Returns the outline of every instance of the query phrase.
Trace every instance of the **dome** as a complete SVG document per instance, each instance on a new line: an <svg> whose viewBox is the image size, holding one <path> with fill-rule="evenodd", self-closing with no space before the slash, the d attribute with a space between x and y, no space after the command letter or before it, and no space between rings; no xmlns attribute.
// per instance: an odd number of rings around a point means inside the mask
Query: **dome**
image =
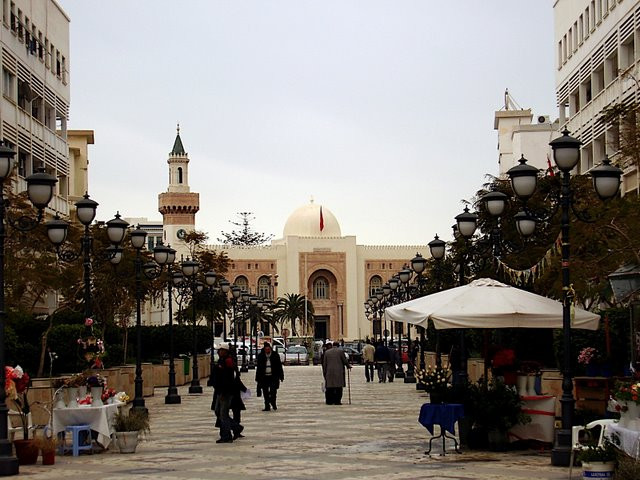
<svg viewBox="0 0 640 480"><path fill-rule="evenodd" d="M284 227L283 236L318 237L341 237L341 230L338 222L332 212L327 208L317 204L312 202L297 209L289 216ZM321 229L321 222L323 228Z"/></svg>

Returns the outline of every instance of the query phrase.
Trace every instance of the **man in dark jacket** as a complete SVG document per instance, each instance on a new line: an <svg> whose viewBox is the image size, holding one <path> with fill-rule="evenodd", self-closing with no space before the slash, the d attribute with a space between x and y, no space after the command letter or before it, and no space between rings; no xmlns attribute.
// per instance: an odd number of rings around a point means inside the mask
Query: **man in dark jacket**
<svg viewBox="0 0 640 480"><path fill-rule="evenodd" d="M236 378L236 366L232 358L229 354L229 345L226 343L221 343L218 347L218 352L219 358L212 373L215 392L215 412L219 422L220 432L220 438L215 443L229 443L233 442L233 438L238 438L244 428L236 422L230 417L229 412L232 407L234 396L238 394L238 386Z"/></svg>
<svg viewBox="0 0 640 480"><path fill-rule="evenodd" d="M374 359L376 363L378 369L378 373L379 383L385 383L387 378L388 365L390 361L390 353L388 347L381 340L378 345L374 354Z"/></svg>
<svg viewBox="0 0 640 480"><path fill-rule="evenodd" d="M280 382L284 380L284 373L281 361L279 355L273 351L269 343L265 342L263 348L257 356L256 377L257 387L262 390L265 406L263 411L268 411L272 408L277 411L276 397Z"/></svg>

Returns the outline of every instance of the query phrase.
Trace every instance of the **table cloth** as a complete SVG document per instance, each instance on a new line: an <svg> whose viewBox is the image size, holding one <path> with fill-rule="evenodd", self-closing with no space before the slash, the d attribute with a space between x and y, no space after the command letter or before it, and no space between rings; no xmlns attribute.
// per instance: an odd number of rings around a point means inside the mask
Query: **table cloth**
<svg viewBox="0 0 640 480"><path fill-rule="evenodd" d="M55 408L53 411L53 430L55 435L64 431L66 426L86 424L90 426L91 430L96 431L98 435L97 441L105 448L109 445L113 431L112 426L113 417L123 403L118 403L101 406L81 406L73 408Z"/></svg>

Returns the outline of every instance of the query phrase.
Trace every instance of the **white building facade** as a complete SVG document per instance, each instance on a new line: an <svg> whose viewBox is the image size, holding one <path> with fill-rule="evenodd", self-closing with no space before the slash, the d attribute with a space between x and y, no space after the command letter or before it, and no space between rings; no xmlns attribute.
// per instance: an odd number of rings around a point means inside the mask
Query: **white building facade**
<svg viewBox="0 0 640 480"><path fill-rule="evenodd" d="M343 235L337 219L327 207L311 201L293 211L284 224L282 238L274 240L268 245L252 246L210 245L209 249L226 254L230 260L230 267L225 278L243 290L268 298L275 299L288 293L305 295L313 305L315 313L315 334L317 338L346 339L364 338L373 334L373 325L366 317L364 303L369 298L371 289L380 287L405 266L419 252L427 258L430 250L427 245L406 245L372 246L358 245L355 236ZM189 159L178 133L167 162L169 167L169 187L159 195L159 210L163 217L163 241L177 250L177 259L188 254L182 238L186 232L196 230L196 214L199 210L199 195L190 191L188 180ZM143 317L144 324L162 324L168 321L166 306L157 302L147 304Z"/></svg>
<svg viewBox="0 0 640 480"><path fill-rule="evenodd" d="M619 150L619 132L616 126L603 124L599 119L604 108L610 105L638 101L639 84L638 60L640 56L640 0L557 0L554 4L554 34L556 49L556 92L559 109L560 129L566 127L571 134L582 141L581 163L577 166L578 173L585 173L599 164L607 154L613 161ZM623 178L622 193L638 192L638 172L633 168L626 168Z"/></svg>
<svg viewBox="0 0 640 480"><path fill-rule="evenodd" d="M2 0L2 25L0 29L1 62L2 76L1 81L2 97L0 101L0 138L9 146L17 151L17 172L15 188L18 192L26 189L26 177L41 168L58 178L57 190L48 208L65 216L69 213L68 203L70 167L67 137L67 123L70 93L68 69L69 49L69 18L55 0Z"/></svg>

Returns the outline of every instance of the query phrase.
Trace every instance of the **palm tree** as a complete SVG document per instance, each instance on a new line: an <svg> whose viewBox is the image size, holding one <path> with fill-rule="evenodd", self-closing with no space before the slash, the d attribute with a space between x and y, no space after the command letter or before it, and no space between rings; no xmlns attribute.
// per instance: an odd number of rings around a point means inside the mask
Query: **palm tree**
<svg viewBox="0 0 640 480"><path fill-rule="evenodd" d="M312 303L306 299L304 295L296 294L286 294L278 299L275 306L274 317L279 321L282 329L283 324L288 320L290 323L292 331L292 336L298 336L296 328L296 322L300 322L303 332L309 331L309 327L313 325L313 321L314 311ZM305 314L306 307L306 316Z"/></svg>

